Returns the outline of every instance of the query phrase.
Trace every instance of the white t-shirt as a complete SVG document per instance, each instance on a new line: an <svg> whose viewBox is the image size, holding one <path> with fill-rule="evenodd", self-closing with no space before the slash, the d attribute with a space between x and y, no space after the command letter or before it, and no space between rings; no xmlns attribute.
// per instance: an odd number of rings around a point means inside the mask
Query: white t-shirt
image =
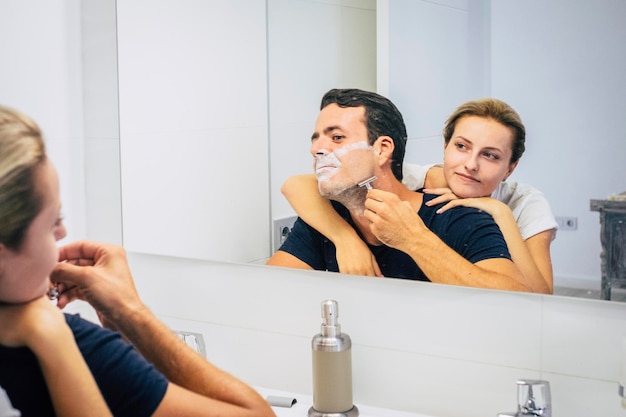
<svg viewBox="0 0 626 417"><path fill-rule="evenodd" d="M4 390L0 386L0 417L21 417L21 413L13 408L8 396Z"/></svg>
<svg viewBox="0 0 626 417"><path fill-rule="evenodd" d="M553 240L556 236L557 224L548 202L543 193L537 189L529 185L515 182L501 182L491 195L491 197L505 203L510 208L515 219L523 239L525 240L543 231L554 229ZM403 182L409 189L414 190L424 187L424 183L427 171L436 164L424 165L424 166L413 164L403 163Z"/></svg>

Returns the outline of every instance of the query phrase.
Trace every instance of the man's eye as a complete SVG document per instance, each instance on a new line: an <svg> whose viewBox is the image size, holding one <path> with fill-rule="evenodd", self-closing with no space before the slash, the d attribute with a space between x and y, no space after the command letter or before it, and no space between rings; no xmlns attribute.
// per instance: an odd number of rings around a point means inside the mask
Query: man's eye
<svg viewBox="0 0 626 417"><path fill-rule="evenodd" d="M345 136L339 135L335 135L332 137L333 141L339 141L345 138L343 137Z"/></svg>

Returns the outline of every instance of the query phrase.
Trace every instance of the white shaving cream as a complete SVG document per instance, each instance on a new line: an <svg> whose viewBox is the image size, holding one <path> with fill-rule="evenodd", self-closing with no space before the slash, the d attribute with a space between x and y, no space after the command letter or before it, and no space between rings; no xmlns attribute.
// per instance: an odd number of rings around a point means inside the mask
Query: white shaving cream
<svg viewBox="0 0 626 417"><path fill-rule="evenodd" d="M342 165L339 158L354 150L369 150L374 148L365 141L361 141L351 144L349 144L333 152L322 155L315 155L315 169L319 183L327 181L338 172Z"/></svg>

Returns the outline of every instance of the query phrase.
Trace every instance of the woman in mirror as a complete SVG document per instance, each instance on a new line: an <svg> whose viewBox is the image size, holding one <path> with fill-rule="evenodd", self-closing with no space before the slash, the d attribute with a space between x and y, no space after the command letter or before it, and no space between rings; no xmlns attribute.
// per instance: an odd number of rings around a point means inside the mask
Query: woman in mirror
<svg viewBox="0 0 626 417"><path fill-rule="evenodd" d="M475 207L492 215L503 234L514 262L522 273L533 292L552 294L553 290L553 278L550 249L557 225L548 203L542 193L529 185L505 182L516 167L525 149L525 128L517 112L507 104L498 99L486 98L467 102L458 107L446 122L444 129L444 161L442 165L421 166L408 164L403 165L404 183L408 188L439 196L429 202L429 206L447 202L440 212L459 206ZM354 230L337 215L328 201L319 195L316 176L307 174L290 177L284 184L281 190L298 215L306 222L321 232L336 245L339 270L344 273L373 276L380 276L380 270L370 251Z"/></svg>

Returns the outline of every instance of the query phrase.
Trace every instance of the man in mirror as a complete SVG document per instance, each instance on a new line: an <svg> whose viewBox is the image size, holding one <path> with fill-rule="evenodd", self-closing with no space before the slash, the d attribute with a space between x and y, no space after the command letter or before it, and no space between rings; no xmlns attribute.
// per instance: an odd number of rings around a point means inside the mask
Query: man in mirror
<svg viewBox="0 0 626 417"><path fill-rule="evenodd" d="M311 140L311 151L320 194L331 201L335 210L351 225L355 233L368 245L380 268L380 276L427 281L449 284L510 290L529 291L529 287L513 262L501 232L491 216L474 208L460 207L437 214L440 205L428 206L424 204L436 196L410 190L402 184L402 166L407 138L406 129L401 113L391 101L375 93L354 89L332 89L324 95ZM268 265L332 271L338 272L335 246L320 233L299 218L285 242L268 261ZM363 183L373 178L368 187Z"/></svg>

